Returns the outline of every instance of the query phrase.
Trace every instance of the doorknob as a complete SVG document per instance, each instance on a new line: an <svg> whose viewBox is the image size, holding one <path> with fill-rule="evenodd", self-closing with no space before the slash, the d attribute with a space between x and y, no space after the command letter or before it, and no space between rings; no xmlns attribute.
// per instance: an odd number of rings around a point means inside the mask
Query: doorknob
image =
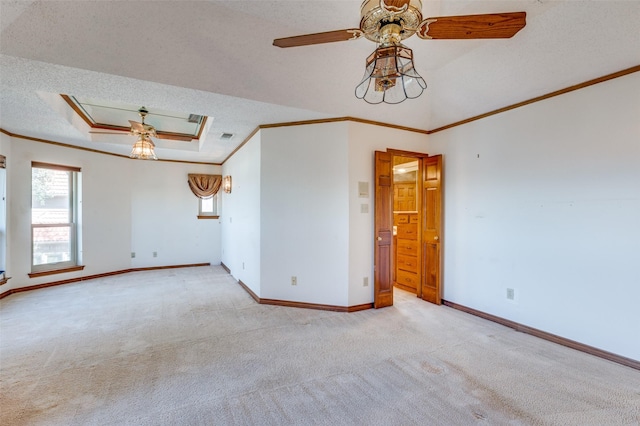
<svg viewBox="0 0 640 426"><path fill-rule="evenodd" d="M439 240L439 237L438 236L434 236L434 240L437 241Z"/></svg>
<svg viewBox="0 0 640 426"><path fill-rule="evenodd" d="M382 241L382 237L377 237L378 242L379 241Z"/></svg>

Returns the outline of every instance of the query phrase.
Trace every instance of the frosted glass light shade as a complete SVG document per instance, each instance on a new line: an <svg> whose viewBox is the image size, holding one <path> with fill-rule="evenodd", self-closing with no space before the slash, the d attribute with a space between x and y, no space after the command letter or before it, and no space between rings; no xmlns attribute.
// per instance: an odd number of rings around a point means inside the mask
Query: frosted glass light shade
<svg viewBox="0 0 640 426"><path fill-rule="evenodd" d="M223 184L222 182L223 190L226 193L231 193L232 189L232 180L231 176L225 176L223 179Z"/></svg>
<svg viewBox="0 0 640 426"><path fill-rule="evenodd" d="M142 134L139 138L134 144L131 152L130 157L135 159L152 160L157 160L157 157L154 151L155 146L151 139L146 135Z"/></svg>

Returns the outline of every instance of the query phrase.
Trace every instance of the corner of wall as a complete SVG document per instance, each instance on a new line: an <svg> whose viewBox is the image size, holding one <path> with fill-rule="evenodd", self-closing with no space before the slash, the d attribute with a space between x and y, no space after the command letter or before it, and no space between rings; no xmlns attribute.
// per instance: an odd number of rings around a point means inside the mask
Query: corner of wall
<svg viewBox="0 0 640 426"><path fill-rule="evenodd" d="M349 210L349 305L353 306L373 302L374 272L374 228L375 211L374 151L385 151L389 148L417 152L426 152L427 134L377 125L355 122L349 122L348 126ZM360 189L361 184L368 188L367 196L361 196Z"/></svg>
<svg viewBox="0 0 640 426"><path fill-rule="evenodd" d="M223 164L222 169L223 176L232 176L232 193L222 193L222 208L220 219L222 228L221 247L221 260L230 270L232 275L235 279L243 282L257 297L261 297L261 232L261 170L262 130L259 130L237 151Z"/></svg>

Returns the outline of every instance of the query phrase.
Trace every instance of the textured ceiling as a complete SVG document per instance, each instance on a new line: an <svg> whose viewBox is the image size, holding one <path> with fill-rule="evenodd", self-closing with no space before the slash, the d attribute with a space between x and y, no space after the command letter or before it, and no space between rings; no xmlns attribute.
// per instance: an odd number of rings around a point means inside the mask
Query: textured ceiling
<svg viewBox="0 0 640 426"><path fill-rule="evenodd" d="M72 124L71 112L62 110L54 95L65 94L209 116L213 118L203 141L193 150L158 148L159 158L220 163L260 124L349 116L422 129L432 129L640 64L640 1L482 1L423 1L424 17L483 13L527 11L527 26L510 40L421 40L414 36L404 43L413 50L416 66L429 85L422 97L396 105L369 105L354 97L354 88L363 75L365 58L376 46L366 39L283 50L270 45L275 38L358 26L360 0L323 1L0 1L0 127L10 132L127 155L129 139L91 139L86 130ZM229 142L218 137L224 132L236 134Z"/></svg>

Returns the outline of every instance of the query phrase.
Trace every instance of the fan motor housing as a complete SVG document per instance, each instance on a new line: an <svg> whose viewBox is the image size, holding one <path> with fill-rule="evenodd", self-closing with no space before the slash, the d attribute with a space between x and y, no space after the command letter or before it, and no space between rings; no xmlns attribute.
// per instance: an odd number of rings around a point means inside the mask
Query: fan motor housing
<svg viewBox="0 0 640 426"><path fill-rule="evenodd" d="M410 0L410 1L405 11L396 12L396 8L392 6L393 1L389 0L387 8L381 7L381 0L365 0L361 6L361 17L360 28L363 32L366 38L377 43L383 43L387 32L382 29L389 24L394 24L400 26L399 36L401 40L405 39L412 36L422 21L422 4L421 0Z"/></svg>

